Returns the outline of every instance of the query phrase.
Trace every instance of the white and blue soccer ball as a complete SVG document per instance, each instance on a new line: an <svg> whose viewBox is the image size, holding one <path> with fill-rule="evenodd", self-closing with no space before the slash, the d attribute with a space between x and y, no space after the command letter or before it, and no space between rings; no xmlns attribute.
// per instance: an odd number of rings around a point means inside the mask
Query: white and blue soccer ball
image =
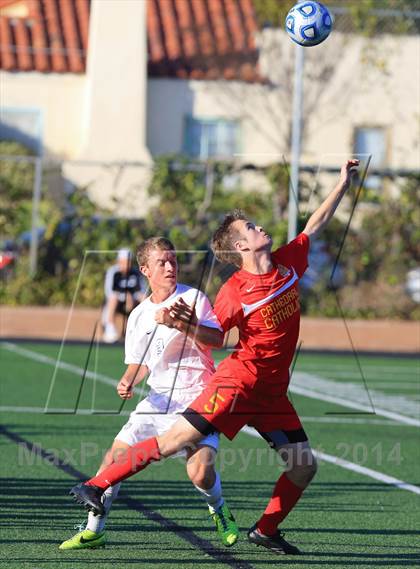
<svg viewBox="0 0 420 569"><path fill-rule="evenodd" d="M302 1L297 4L288 12L285 22L285 27L286 31L292 40L302 46L311 46L318 45L326 39L332 30L332 18L330 13L326 7L320 3L311 0Z"/></svg>

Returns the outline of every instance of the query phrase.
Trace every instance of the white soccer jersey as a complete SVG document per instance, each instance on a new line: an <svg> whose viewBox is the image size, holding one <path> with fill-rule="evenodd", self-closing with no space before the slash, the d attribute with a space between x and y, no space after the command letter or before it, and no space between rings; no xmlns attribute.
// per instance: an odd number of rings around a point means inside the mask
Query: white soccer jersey
<svg viewBox="0 0 420 569"><path fill-rule="evenodd" d="M128 319L125 343L125 364L143 364L149 368L150 374L147 382L155 392L164 393L174 390L174 396L178 390L195 390L204 386L214 372L214 365L210 348L204 347L195 343L193 339L175 329L162 325L157 325L155 319L155 312L164 307L168 307L181 297L190 306L195 302L195 308L198 322L206 326L221 329L208 298L200 291L183 284L178 284L174 293L161 304L151 302L150 296L134 309Z"/></svg>

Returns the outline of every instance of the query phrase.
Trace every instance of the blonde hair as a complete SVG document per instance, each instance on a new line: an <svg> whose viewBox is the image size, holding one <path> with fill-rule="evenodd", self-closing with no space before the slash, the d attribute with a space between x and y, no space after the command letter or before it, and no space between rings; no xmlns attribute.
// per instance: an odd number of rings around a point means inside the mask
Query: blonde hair
<svg viewBox="0 0 420 569"><path fill-rule="evenodd" d="M161 236L156 236L148 239L139 245L138 249L137 247L136 257L139 267L146 265L148 261L151 251L156 249L170 251L175 251L175 248L173 244L170 240L166 238Z"/></svg>

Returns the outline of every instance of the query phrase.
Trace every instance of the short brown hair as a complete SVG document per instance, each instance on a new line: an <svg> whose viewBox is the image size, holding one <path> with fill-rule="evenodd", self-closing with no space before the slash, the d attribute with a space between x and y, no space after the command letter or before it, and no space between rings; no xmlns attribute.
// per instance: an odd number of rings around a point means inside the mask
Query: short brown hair
<svg viewBox="0 0 420 569"><path fill-rule="evenodd" d="M248 220L243 211L238 209L226 215L222 223L214 234L211 243L211 247L217 259L223 262L233 264L240 268L242 265L242 258L240 254L234 250L234 241L241 237L238 231L231 226L236 220Z"/></svg>
<svg viewBox="0 0 420 569"><path fill-rule="evenodd" d="M161 236L156 236L148 239L139 245L136 253L136 257L139 267L146 265L148 261L149 256L152 250L158 249L164 251L175 251L175 248L173 244L170 240L166 238Z"/></svg>

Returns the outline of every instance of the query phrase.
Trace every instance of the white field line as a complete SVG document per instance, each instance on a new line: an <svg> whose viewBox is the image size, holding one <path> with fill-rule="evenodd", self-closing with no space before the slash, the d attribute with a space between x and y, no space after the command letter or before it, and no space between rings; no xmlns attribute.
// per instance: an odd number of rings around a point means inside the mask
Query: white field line
<svg viewBox="0 0 420 569"><path fill-rule="evenodd" d="M420 487L407 483L403 481L366 467L364 467L352 462L344 460L336 456L318 451L313 451L315 455L318 459L346 469L369 477L379 481L385 484L390 485L402 490L406 490L416 494L420 495ZM240 431L260 439L260 435L251 427L245 427Z"/></svg>
<svg viewBox="0 0 420 569"><path fill-rule="evenodd" d="M396 421L414 426L420 427L420 407L419 403L410 399L400 396L387 395L378 391L369 389L368 393L362 385L345 382L336 382L311 374L294 371L290 387L291 392L311 398L340 405L361 411L373 413ZM369 394L374 403L374 410L370 404ZM335 395L326 395L330 393Z"/></svg>
<svg viewBox="0 0 420 569"><path fill-rule="evenodd" d="M67 371L81 377L85 372L85 377L115 388L119 384L117 380L103 374L86 370L78 366L57 360L48 356L23 348L15 344L8 342L0 342L0 345L10 351L24 357L53 367ZM146 385L145 381L143 384L143 389L135 388L133 393L142 394Z"/></svg>
<svg viewBox="0 0 420 569"><path fill-rule="evenodd" d="M363 375L367 381L374 381L376 380L399 384L401 379L417 385L420 383L420 377L416 377L414 372L405 374L398 372L390 374L376 372L376 370L367 370L363 369ZM354 370L350 371L329 369L315 369L298 367L300 368L295 370L308 373L315 373L324 377L339 378L355 379L361 381L362 377L359 371Z"/></svg>
<svg viewBox="0 0 420 569"><path fill-rule="evenodd" d="M376 389L386 390L389 391L393 390L398 392L398 390L411 391L415 394L420 392L420 384L416 384L411 382L401 382L397 384L388 382L378 381L373 382L369 381L368 384L368 388L372 387Z"/></svg>
<svg viewBox="0 0 420 569"><path fill-rule="evenodd" d="M336 382L301 372L294 372L292 382L290 388L291 392L310 398L340 405L349 408L365 412L372 412L372 407L356 400L362 396L366 399L368 394L357 385L351 384L340 384ZM12 343L2 341L1 345L7 349L13 352L33 360L50 365L57 366L79 376L84 372L83 368L64 362L57 362L52 358L24 348ZM397 422L414 426L420 427L420 420L397 413L389 411L375 406L375 411L376 415L388 418ZM117 383L116 380L102 374L98 374L87 371L85 376L91 379L95 379L100 382L115 387ZM397 399L403 399L404 405L409 404L415 405L417 409L418 404L403 398L389 396L376 392L380 397L387 398L387 402L393 407ZM345 391L341 397L326 395L326 392L339 393L340 389ZM308 389L298 384L310 385L311 387L316 386L320 390Z"/></svg>
<svg viewBox="0 0 420 569"><path fill-rule="evenodd" d="M334 417L327 417L299 416L300 420L306 423L324 423L347 424L358 424L362 425L373 424L377 425L398 426L402 426L394 421L390 420L386 420L367 418Z"/></svg>
<svg viewBox="0 0 420 569"><path fill-rule="evenodd" d="M396 381L392 379L387 380L382 377L374 378L365 374L366 383L369 389L373 388L388 389L411 389L414 391L420 391L420 380L410 380ZM341 381L342 379L346 380L357 379L358 381L355 385L362 387L364 386L361 376L356 374L341 374L343 375L334 374L326 371L320 376L331 381ZM302 372L311 375L315 372L310 371L306 372ZM299 373L296 370L295 373Z"/></svg>
<svg viewBox="0 0 420 569"><path fill-rule="evenodd" d="M359 473L377 480L385 484L392 485L400 489L406 490L420 495L420 488L384 474L373 470L322 452L314 451L316 455L319 459L337 466ZM48 357L25 349L10 343L4 342L1 344L11 351L37 361L55 366L57 363L54 359ZM83 368L62 362L58 363L61 368L79 375L84 372ZM115 386L116 381L104 375L87 372L92 377L108 385ZM249 427L244 427L242 431L252 436L259 437L260 435L253 429ZM343 405L348 405L348 401L343 400ZM87 413L91 413L91 410L86 410ZM36 408L41 410L44 411L44 408ZM404 419L409 418L400 416Z"/></svg>
<svg viewBox="0 0 420 569"><path fill-rule="evenodd" d="M323 452L315 451L316 457L325 462L328 462L336 466L339 466L346 469L369 477L402 490L406 490L414 493L420 495L420 487L408 483L374 470L340 458Z"/></svg>
<svg viewBox="0 0 420 569"><path fill-rule="evenodd" d="M48 408L48 414L65 414L88 415L102 414L113 415L117 415L116 413L111 410L104 410L80 409L75 410L70 408ZM0 412L32 413L39 414L43 414L46 412L45 407L17 406L0 406ZM126 415L130 415L131 411L122 411L118 416Z"/></svg>
<svg viewBox="0 0 420 569"><path fill-rule="evenodd" d="M304 423L330 423L337 424L382 425L398 427L403 426L394 421L365 418L353 418L331 417L310 417L300 416L300 420ZM79 408L76 410L68 408L50 408L47 413L86 415L104 414L115 415L115 413L111 410L95 410L84 408ZM0 412L28 413L43 414L45 413L45 407L27 406L0 406ZM123 411L117 415L130 415L131 411Z"/></svg>
<svg viewBox="0 0 420 569"><path fill-rule="evenodd" d="M296 386L290 386L290 392L301 395L306 397L331 403L336 404L359 411L370 413L385 417L393 420L397 422L413 426L420 427L420 420L408 417L379 408L375 406L375 413L373 413L372 407L348 400L348 399L326 395L321 393Z"/></svg>
<svg viewBox="0 0 420 569"><path fill-rule="evenodd" d="M402 368L399 366L392 366L392 365L385 367L376 365L372 363L361 362L362 371L368 374L373 373L373 374L396 375L399 377L403 375L419 375L420 371L420 365L413 365ZM345 365L336 365L327 363L326 365L313 365L305 363L299 363L298 359L297 368L300 371L314 371L322 373L326 373L328 372L333 373L337 372L342 373L350 372L351 373L358 373L360 374L358 369L354 364L351 368Z"/></svg>
<svg viewBox="0 0 420 569"><path fill-rule="evenodd" d="M408 383L417 388L420 386L420 379L411 379L411 376L402 376L399 378L393 375L388 377L383 375L375 375L364 372L363 378L360 373L333 372L329 370L317 371L319 370L299 370L300 372L312 374L322 377L337 381L344 380L353 381L356 383L361 384L364 379L369 386L373 385L377 382L388 383L388 384L397 386L401 383ZM295 368L295 374L297 371Z"/></svg>
<svg viewBox="0 0 420 569"><path fill-rule="evenodd" d="M2 342L1 345L8 350L22 356L35 361L56 367L57 365L58 368L80 376L84 374L84 369L78 366L64 362L62 362L50 357L21 347L15 344L7 342ZM112 378L99 373L96 373L86 370L86 377L90 379L95 379L104 384L114 387L116 386L118 382Z"/></svg>

